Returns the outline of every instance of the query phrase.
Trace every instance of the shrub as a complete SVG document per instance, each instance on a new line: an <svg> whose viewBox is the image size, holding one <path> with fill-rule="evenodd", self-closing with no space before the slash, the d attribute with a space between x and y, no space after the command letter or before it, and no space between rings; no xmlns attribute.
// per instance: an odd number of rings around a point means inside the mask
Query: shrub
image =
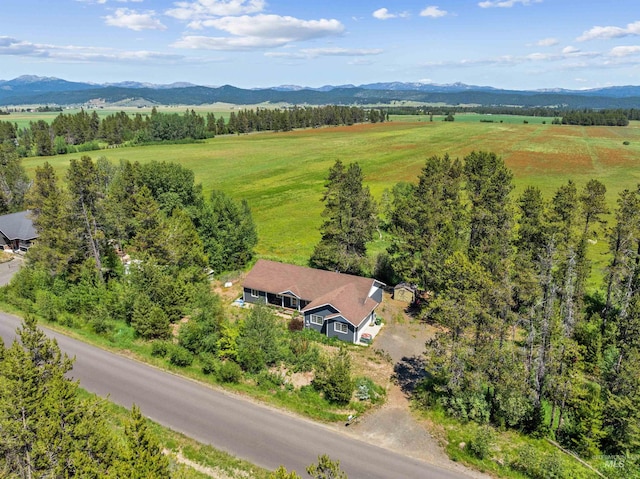
<svg viewBox="0 0 640 479"><path fill-rule="evenodd" d="M169 360L171 364L181 367L185 367L191 365L193 361L193 354L186 349L180 346L174 346L169 353Z"/></svg>
<svg viewBox="0 0 640 479"><path fill-rule="evenodd" d="M289 360L295 372L307 372L312 370L318 363L320 355L319 352L319 348L306 337L296 333L291 336L289 344L290 355L289 356Z"/></svg>
<svg viewBox="0 0 640 479"><path fill-rule="evenodd" d="M220 367L217 372L217 379L222 382L229 383L239 383L242 377L242 369L236 362L232 361L225 361Z"/></svg>
<svg viewBox="0 0 640 479"><path fill-rule="evenodd" d="M92 330L97 334L102 335L109 332L113 329L113 325L107 320L106 316L102 314L98 314L89 321Z"/></svg>
<svg viewBox="0 0 640 479"><path fill-rule="evenodd" d="M382 401L385 393L384 389L380 386L376 385L370 378L364 377L359 377L355 382L355 386L356 390L355 394L357 398L361 401L369 401L373 404L375 404Z"/></svg>
<svg viewBox="0 0 640 479"><path fill-rule="evenodd" d="M347 404L351 399L354 387L354 383L351 377L351 367L350 356L346 349L341 347L339 352L332 357L320 362L313 384L316 389L323 392L325 397L328 401L340 404Z"/></svg>
<svg viewBox="0 0 640 479"><path fill-rule="evenodd" d="M75 148L77 152L82 152L100 150L100 146L98 142L96 141L90 141L77 145Z"/></svg>
<svg viewBox="0 0 640 479"><path fill-rule="evenodd" d="M35 305L36 309L43 318L48 321L53 322L57 321L57 310L58 310L56 302L57 300L56 296L47 290L39 290L35 292Z"/></svg>
<svg viewBox="0 0 640 479"><path fill-rule="evenodd" d="M630 142L625 140L624 142L623 140L623 145L627 146L630 145Z"/></svg>
<svg viewBox="0 0 640 479"><path fill-rule="evenodd" d="M157 357L164 357L167 355L168 351L171 346L171 344L165 341L153 341L151 347L151 355Z"/></svg>
<svg viewBox="0 0 640 479"><path fill-rule="evenodd" d="M488 426L483 426L478 429L473 437L469 442L467 447L470 453L477 458L482 460L489 456L494 440L494 436L492 428Z"/></svg>
<svg viewBox="0 0 640 479"><path fill-rule="evenodd" d="M288 327L289 331L300 331L302 330L304 325L303 318L299 316L293 316L290 320L288 324Z"/></svg>
<svg viewBox="0 0 640 479"><path fill-rule="evenodd" d="M275 372L270 372L266 370L262 370L256 377L256 382L258 386L264 389L278 389L284 386L285 382L284 378L279 374Z"/></svg>
<svg viewBox="0 0 640 479"><path fill-rule="evenodd" d="M220 365L220 363L214 355L210 353L201 353L199 357L200 362L201 366L202 372L207 375L212 374L216 374Z"/></svg>
<svg viewBox="0 0 640 479"><path fill-rule="evenodd" d="M568 477L565 473L561 458L558 452L550 453L545 453L530 445L527 445L516 450L514 458L510 462L511 468L524 474L533 479L551 479Z"/></svg>

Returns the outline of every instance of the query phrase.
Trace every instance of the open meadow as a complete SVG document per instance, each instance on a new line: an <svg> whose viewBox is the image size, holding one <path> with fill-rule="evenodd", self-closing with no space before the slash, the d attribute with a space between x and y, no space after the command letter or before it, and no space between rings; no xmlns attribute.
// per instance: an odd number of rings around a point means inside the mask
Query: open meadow
<svg viewBox="0 0 640 479"><path fill-rule="evenodd" d="M394 117L392 122L305 130L282 133L269 132L252 134L219 136L199 143L108 149L87 153L95 159L103 156L114 162L124 159L142 162L155 160L177 162L194 171L197 182L202 182L205 194L217 188L236 199L246 199L251 207L259 234L258 255L304 265L320 237L323 187L328 170L338 158L344 163L359 162L365 175L365 183L378 200L399 181L415 182L426 159L431 156L448 154L460 158L475 150L493 151L502 157L514 174L517 195L528 185L537 185L548 198L562 184L572 178L581 189L589 179L596 178L606 184L608 204L614 208L619 192L626 188L635 188L640 182L640 122L633 122L627 127L588 127L553 125L539 118L524 125L522 117L513 117L514 121L492 122L481 122L479 114L476 121L466 121L444 122L435 117L432 123L425 116L400 122L403 117ZM71 158L78 158L81 153L71 155L25 158L23 164L32 176L36 167L48 160L62 177ZM607 250L601 237L594 249L596 260ZM371 246L373 251L384 248L383 240Z"/></svg>

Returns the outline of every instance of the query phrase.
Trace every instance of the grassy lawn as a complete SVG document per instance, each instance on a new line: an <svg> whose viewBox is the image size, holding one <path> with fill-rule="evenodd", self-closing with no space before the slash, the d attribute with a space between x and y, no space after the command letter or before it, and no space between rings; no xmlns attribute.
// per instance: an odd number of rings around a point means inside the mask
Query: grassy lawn
<svg viewBox="0 0 640 479"><path fill-rule="evenodd" d="M633 122L627 127L585 127L542 124L539 117L523 125L523 117L513 117L502 123L480 123L479 115L463 114L460 118L477 118L469 121L429 122L416 121L416 117L395 117L389 123L313 129L282 133L269 132L257 134L220 136L197 144L151 146L102 150L89 153L94 159L102 155L115 163L124 158L133 161L173 161L193 170L207 193L217 188L234 198L248 200L258 228L259 240L257 251L260 256L304 265L319 239L318 229L321 223L323 185L329 168L340 158L345 164L358 161L365 175L365 182L377 199L399 181L415 182L427 157L446 154L461 158L475 150L493 151L504 158L507 166L513 170L516 196L528 185L538 186L550 198L557 188L571 178L581 188L589 179L597 178L607 186L609 206L613 209L619 192L626 188L635 188L640 181L640 122ZM46 158L26 158L23 163L31 176L37 166L48 160L62 176L70 159L81 156L77 153ZM381 250L385 246L376 244L374 250Z"/></svg>

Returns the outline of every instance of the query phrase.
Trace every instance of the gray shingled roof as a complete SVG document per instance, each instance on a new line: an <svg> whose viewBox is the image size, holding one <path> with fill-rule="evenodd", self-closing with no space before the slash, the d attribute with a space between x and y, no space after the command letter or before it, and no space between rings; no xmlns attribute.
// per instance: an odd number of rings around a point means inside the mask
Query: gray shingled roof
<svg viewBox="0 0 640 479"><path fill-rule="evenodd" d="M37 238L38 235L33 225L29 210L25 211L19 212L0 216L0 232L10 240L31 240Z"/></svg>
<svg viewBox="0 0 640 479"><path fill-rule="evenodd" d="M291 292L300 298L311 302L304 308L304 312L326 304L331 304L341 313L343 317L353 324L358 325L372 312L379 303L369 296L372 286L382 283L374 279L281 263L260 259L249 273L244 282L244 287L276 294Z"/></svg>

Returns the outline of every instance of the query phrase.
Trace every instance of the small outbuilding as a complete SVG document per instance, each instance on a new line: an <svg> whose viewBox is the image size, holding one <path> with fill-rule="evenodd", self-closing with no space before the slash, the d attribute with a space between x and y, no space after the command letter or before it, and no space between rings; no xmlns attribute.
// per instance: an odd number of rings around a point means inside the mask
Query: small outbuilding
<svg viewBox="0 0 640 479"><path fill-rule="evenodd" d="M412 304L416 301L417 295L417 287L411 284L402 282L395 286L393 292L393 299L404 302L408 304Z"/></svg>

